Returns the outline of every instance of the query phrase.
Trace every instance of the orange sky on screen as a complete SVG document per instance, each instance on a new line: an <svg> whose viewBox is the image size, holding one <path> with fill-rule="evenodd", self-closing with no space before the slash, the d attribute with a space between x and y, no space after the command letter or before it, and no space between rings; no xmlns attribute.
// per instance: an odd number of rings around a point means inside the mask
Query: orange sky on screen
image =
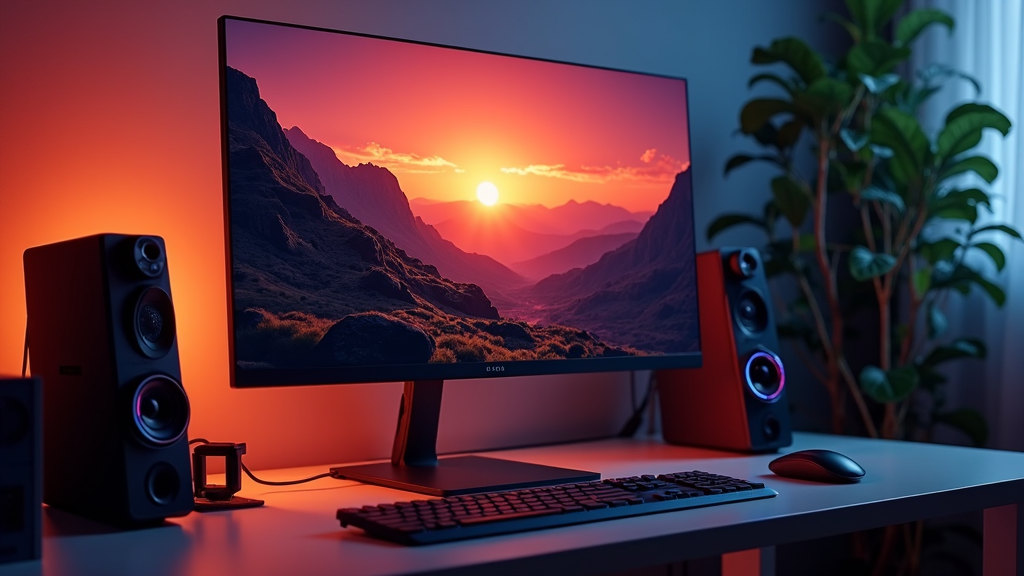
<svg viewBox="0 0 1024 576"><path fill-rule="evenodd" d="M309 136L330 146L347 165L370 162L394 171L407 197L437 200L475 200L476 185L487 179L499 187L501 202L538 203L553 207L571 200L610 203L635 211L652 210L667 196L675 174L690 165L685 83L681 80L549 63L324 32L320 33L239 21L227 21L228 65L256 78L262 97L278 115L282 127L298 126Z"/></svg>

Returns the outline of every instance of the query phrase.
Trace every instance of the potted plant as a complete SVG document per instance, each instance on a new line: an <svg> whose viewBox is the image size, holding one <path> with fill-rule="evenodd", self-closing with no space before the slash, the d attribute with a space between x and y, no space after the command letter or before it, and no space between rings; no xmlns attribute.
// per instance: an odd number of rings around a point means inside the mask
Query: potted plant
<svg viewBox="0 0 1024 576"><path fill-rule="evenodd" d="M725 166L726 173L752 162L767 162L779 170L770 183L771 195L761 214L726 214L714 220L707 232L709 239L736 225L755 225L767 234L766 271L770 277L791 277L798 291L779 305L779 335L797 340L796 351L829 393L833 433L861 432L874 437L929 440L936 425L945 424L965 432L976 445L984 445L987 433L983 415L969 409L947 410L941 364L960 358L985 358L985 343L977 338L949 335L943 305L951 293L980 289L999 307L1007 296L974 255L987 259L997 271L1005 265L1005 254L991 238L1000 235L1022 238L1012 226L984 222L983 212L990 207L990 195L972 182L991 183L999 174L994 162L975 152L986 130L1006 135L1012 126L1006 116L988 105L971 102L952 109L934 134L926 133L916 115L920 106L948 79L975 80L941 65L898 74L899 66L907 67L913 41L929 26L955 27L952 17L940 10L915 9L893 22L903 0L847 0L850 16L827 15L850 34L851 46L837 61L829 62L799 38L783 38L753 50L751 62L772 68L751 78L748 85L773 84L779 95L755 98L743 105L739 128L762 148L759 153L734 155ZM877 315L877 360L865 366L851 366L847 352L851 319L869 309ZM831 225L838 213L854 223L847 231ZM857 421L846 419L848 399L856 406ZM813 169L805 174L808 144L813 151Z"/></svg>

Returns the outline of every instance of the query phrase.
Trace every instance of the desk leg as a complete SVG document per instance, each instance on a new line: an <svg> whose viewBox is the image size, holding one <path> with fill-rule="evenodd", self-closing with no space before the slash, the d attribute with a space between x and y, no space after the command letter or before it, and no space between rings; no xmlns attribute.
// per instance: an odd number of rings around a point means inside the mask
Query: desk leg
<svg viewBox="0 0 1024 576"><path fill-rule="evenodd" d="M1024 517L1019 503L984 510L983 537L983 576L1024 576Z"/></svg>
<svg viewBox="0 0 1024 576"><path fill-rule="evenodd" d="M721 572L722 576L745 576L750 575L775 576L775 546L736 552L722 555Z"/></svg>

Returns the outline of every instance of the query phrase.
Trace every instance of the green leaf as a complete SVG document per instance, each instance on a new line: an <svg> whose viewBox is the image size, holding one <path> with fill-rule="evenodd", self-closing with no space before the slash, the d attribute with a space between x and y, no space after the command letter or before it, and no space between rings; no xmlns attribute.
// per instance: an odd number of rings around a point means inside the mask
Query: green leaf
<svg viewBox="0 0 1024 576"><path fill-rule="evenodd" d="M930 392L934 393L939 387L948 382L948 378L943 374L931 366L923 365L918 365L919 379L920 377L919 385Z"/></svg>
<svg viewBox="0 0 1024 576"><path fill-rule="evenodd" d="M932 198L929 205L929 211L933 217L968 220L973 224L977 217L977 206L990 206L990 199L988 193L976 188L962 190L952 190L941 196Z"/></svg>
<svg viewBox="0 0 1024 576"><path fill-rule="evenodd" d="M895 39L897 44L905 46L914 40L924 29L933 24L941 24L946 26L951 34L954 28L954 20L946 13L940 10L934 9L916 9L907 14L899 23L896 28Z"/></svg>
<svg viewBox="0 0 1024 576"><path fill-rule="evenodd" d="M1005 267L1006 261L1006 257L1002 250L997 245L986 242L975 244L971 247L982 250L991 258L997 269L997 271L1001 271Z"/></svg>
<svg viewBox="0 0 1024 576"><path fill-rule="evenodd" d="M871 139L874 144L885 146L893 150L893 157L890 163L892 175L901 183L921 181L926 156L929 150L929 143L916 118L893 107L885 107L878 113L872 126Z"/></svg>
<svg viewBox="0 0 1024 576"><path fill-rule="evenodd" d="M767 49L759 47L755 48L751 60L752 64L767 64L782 62L786 64L797 73L804 83L808 85L826 74L826 68L820 56L808 45L803 40L793 37L774 40Z"/></svg>
<svg viewBox="0 0 1024 576"><path fill-rule="evenodd" d="M925 366L933 367L945 362L961 358L971 358L984 359L987 355L987 348L982 340L974 338L960 338L947 345L943 345L937 346L930 352L922 363Z"/></svg>
<svg viewBox="0 0 1024 576"><path fill-rule="evenodd" d="M783 148L790 148L798 141L803 128L803 122L794 119L786 122L778 129L777 142L778 147Z"/></svg>
<svg viewBox="0 0 1024 576"><path fill-rule="evenodd" d="M875 38L881 27L890 20L904 0L846 0L847 7L853 17L855 23L863 30L865 39Z"/></svg>
<svg viewBox="0 0 1024 576"><path fill-rule="evenodd" d="M889 204L895 207L902 214L905 209L905 204L902 198L894 192L882 189L873 185L865 189L861 196L862 201L866 200Z"/></svg>
<svg viewBox="0 0 1024 576"><path fill-rule="evenodd" d="M840 129L840 137L844 144L853 152L857 152L868 143L868 135L846 128Z"/></svg>
<svg viewBox="0 0 1024 576"><path fill-rule="evenodd" d="M931 216L935 218L940 218L954 220L963 220L974 224L977 219L978 213L976 205L970 204L957 204L943 207L934 211Z"/></svg>
<svg viewBox="0 0 1024 576"><path fill-rule="evenodd" d="M988 427L984 416L976 410L967 408L949 412L936 414L934 418L935 423L941 423L952 427L962 432L968 436L976 447L982 447L986 444L988 436Z"/></svg>
<svg viewBox="0 0 1024 576"><path fill-rule="evenodd" d="M830 169L838 172L841 178L844 188L852 194L858 194L862 192L862 188L864 184L867 167L864 163L859 162L846 164L844 163L834 162L830 164Z"/></svg>
<svg viewBox="0 0 1024 576"><path fill-rule="evenodd" d="M926 267L915 271L912 280L914 291L918 298L922 297L927 292L931 285L932 269Z"/></svg>
<svg viewBox="0 0 1024 576"><path fill-rule="evenodd" d="M998 175L998 167L989 159L983 156L972 156L956 161L943 169L939 174L938 181L944 180L954 175L970 171L972 171L989 183L993 182Z"/></svg>
<svg viewBox="0 0 1024 576"><path fill-rule="evenodd" d="M946 237L934 242L920 242L918 251L929 263L934 265L938 261L951 260L957 249L961 247L961 243L957 240L953 238Z"/></svg>
<svg viewBox="0 0 1024 576"><path fill-rule="evenodd" d="M877 40L869 40L854 46L848 53L846 62L848 73L853 77L859 78L863 76L879 77L891 73L895 66L908 58L911 53L908 48L894 46L885 41Z"/></svg>
<svg viewBox="0 0 1024 576"><path fill-rule="evenodd" d="M999 225L990 225L975 229L970 232L969 237L972 237L978 234L988 231L998 231L1020 240L1024 239L1017 230L1010 226L1001 224Z"/></svg>
<svg viewBox="0 0 1024 576"><path fill-rule="evenodd" d="M786 80L775 74L765 73L754 75L748 82L748 88L752 88L757 84L761 82L768 82L773 83L783 88L787 93L792 94L795 88L788 82Z"/></svg>
<svg viewBox="0 0 1024 576"><path fill-rule="evenodd" d="M853 95L853 91L847 83L833 78L823 77L816 79L804 92L796 94L796 100L805 107L818 115L826 115L834 113L849 105Z"/></svg>
<svg viewBox="0 0 1024 576"><path fill-rule="evenodd" d="M798 241L798 251L803 252L817 252L817 243L814 235L809 233L799 234Z"/></svg>
<svg viewBox="0 0 1024 576"><path fill-rule="evenodd" d="M793 228L799 228L802 224L810 207L810 199L800 184L788 176L780 176L773 179L771 183L774 200L780 211Z"/></svg>
<svg viewBox="0 0 1024 576"><path fill-rule="evenodd" d="M742 214L725 214L715 219L709 226L707 230L707 239L710 241L717 235L722 232L737 225L744 224L750 224L765 230L765 223L758 218Z"/></svg>
<svg viewBox="0 0 1024 576"><path fill-rule="evenodd" d="M864 86L873 94L879 94L891 87L897 84L900 80L900 76L891 72L890 74L885 74L879 77L875 77L860 73L859 77Z"/></svg>
<svg viewBox="0 0 1024 576"><path fill-rule="evenodd" d="M892 158L894 155L894 151L888 147L875 144L870 144L869 148L878 158L885 159Z"/></svg>
<svg viewBox="0 0 1024 576"><path fill-rule="evenodd" d="M934 339L942 335L948 327L948 320L940 308L933 303L928 306L927 311L927 326L929 339Z"/></svg>
<svg viewBox="0 0 1024 576"><path fill-rule="evenodd" d="M961 264L947 277L936 283L935 288L953 288L964 294L967 293L972 285L976 285L984 291L997 306L1001 307L1004 305L1006 297L1005 292L998 286L973 269L965 265Z"/></svg>
<svg viewBox="0 0 1024 576"><path fill-rule="evenodd" d="M1011 124L1006 116L987 105L968 103L953 110L947 117L945 127L940 131L937 141L937 158L942 161L971 149L980 143L983 129L990 128L997 130L1005 136L1008 134Z"/></svg>
<svg viewBox="0 0 1024 576"><path fill-rule="evenodd" d="M979 82L973 77L950 66L943 64L933 63L922 69L917 72L918 78L927 86L931 86L931 81L936 79L945 78L956 78L964 80L972 84L976 96L981 95L981 87ZM938 89L938 86L933 87Z"/></svg>
<svg viewBox="0 0 1024 576"><path fill-rule="evenodd" d="M822 19L835 22L843 26L850 35L854 43L860 42L861 38L861 33L859 28L855 24L835 13L827 13L822 16Z"/></svg>
<svg viewBox="0 0 1024 576"><path fill-rule="evenodd" d="M849 268L852 276L858 281L865 281L885 274L892 270L896 263L896 258L890 254L878 253L874 253L865 247L861 246L855 246L851 252L849 258Z"/></svg>
<svg viewBox="0 0 1024 576"><path fill-rule="evenodd" d="M907 365L886 372L875 366L867 366L860 372L859 381L861 387L871 398L880 403L890 403L899 401L909 396L919 381L917 369L912 365Z"/></svg>
<svg viewBox="0 0 1024 576"><path fill-rule="evenodd" d="M742 154L737 154L728 160L724 170L724 175L728 175L732 170L752 161L765 161L779 165L782 164L778 158L770 155L763 155L753 156Z"/></svg>
<svg viewBox="0 0 1024 576"><path fill-rule="evenodd" d="M753 134L771 119L775 115L786 112L792 112L793 106L789 101L777 99L763 98L759 98L747 102L741 111L740 118L741 131L746 134Z"/></svg>

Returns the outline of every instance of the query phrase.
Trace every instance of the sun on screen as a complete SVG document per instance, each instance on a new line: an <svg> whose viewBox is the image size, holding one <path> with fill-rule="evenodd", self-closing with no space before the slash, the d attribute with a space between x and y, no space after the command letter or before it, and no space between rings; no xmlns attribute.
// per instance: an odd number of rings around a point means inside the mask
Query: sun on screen
<svg viewBox="0 0 1024 576"><path fill-rule="evenodd" d="M499 196L498 188L492 183L488 181L484 181L477 186L476 191L477 199L483 204L487 206L493 206L498 202Z"/></svg>

